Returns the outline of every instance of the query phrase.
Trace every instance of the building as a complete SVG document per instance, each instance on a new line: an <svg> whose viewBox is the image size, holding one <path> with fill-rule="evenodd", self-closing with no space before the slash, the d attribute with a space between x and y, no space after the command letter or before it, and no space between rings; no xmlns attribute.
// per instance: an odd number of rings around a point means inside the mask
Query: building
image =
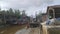
<svg viewBox="0 0 60 34"><path fill-rule="evenodd" d="M42 22L46 21L48 17L46 13L42 13Z"/></svg>
<svg viewBox="0 0 60 34"><path fill-rule="evenodd" d="M6 24L17 24L17 20L18 20L16 16L14 15L7 15L5 16Z"/></svg>
<svg viewBox="0 0 60 34"><path fill-rule="evenodd" d="M50 18L59 18L60 16L60 5L56 5L52 6L48 6L47 9L47 15L50 16L52 17Z"/></svg>
<svg viewBox="0 0 60 34"><path fill-rule="evenodd" d="M0 24L4 24L2 23L3 21L3 16L0 12Z"/></svg>
<svg viewBox="0 0 60 34"><path fill-rule="evenodd" d="M20 25L21 24L25 24L29 22L30 21L30 17L28 17L25 12L26 11L22 11L22 14L18 20L18 24Z"/></svg>
<svg viewBox="0 0 60 34"><path fill-rule="evenodd" d="M56 5L54 6L48 6L47 9L47 14L50 20L53 21L52 19L54 19L54 22L53 22L49 25L50 24L46 25L46 22L42 23L41 22L43 33L44 34L58 34L56 33L60 34L60 5Z"/></svg>

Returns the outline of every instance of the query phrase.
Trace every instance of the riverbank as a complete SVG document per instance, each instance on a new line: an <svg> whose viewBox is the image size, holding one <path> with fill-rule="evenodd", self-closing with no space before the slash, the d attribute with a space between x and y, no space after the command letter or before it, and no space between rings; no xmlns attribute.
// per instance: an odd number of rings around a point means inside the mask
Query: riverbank
<svg viewBox="0 0 60 34"><path fill-rule="evenodd" d="M27 25L10 25L10 26L3 28L0 29L0 34L13 34L17 31L25 27Z"/></svg>

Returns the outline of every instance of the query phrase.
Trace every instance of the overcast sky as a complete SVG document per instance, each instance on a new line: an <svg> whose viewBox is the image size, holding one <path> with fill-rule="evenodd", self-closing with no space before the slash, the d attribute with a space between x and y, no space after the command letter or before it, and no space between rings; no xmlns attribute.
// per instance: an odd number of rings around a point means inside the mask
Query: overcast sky
<svg viewBox="0 0 60 34"><path fill-rule="evenodd" d="M40 11L45 12L46 12L46 9L48 5L56 5L56 4L60 5L60 0L0 0L0 7L3 9L7 9L11 8L15 9L26 10L27 15L35 15L36 10L38 14Z"/></svg>

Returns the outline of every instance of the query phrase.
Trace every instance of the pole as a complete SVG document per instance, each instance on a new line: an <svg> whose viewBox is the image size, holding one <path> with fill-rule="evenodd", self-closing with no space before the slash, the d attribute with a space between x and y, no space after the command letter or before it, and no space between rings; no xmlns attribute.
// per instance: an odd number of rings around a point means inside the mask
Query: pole
<svg viewBox="0 0 60 34"><path fill-rule="evenodd" d="M37 21L37 12L35 13L36 17L36 23Z"/></svg>
<svg viewBox="0 0 60 34"><path fill-rule="evenodd" d="M5 13L6 12L3 13L4 19L4 23L6 24Z"/></svg>

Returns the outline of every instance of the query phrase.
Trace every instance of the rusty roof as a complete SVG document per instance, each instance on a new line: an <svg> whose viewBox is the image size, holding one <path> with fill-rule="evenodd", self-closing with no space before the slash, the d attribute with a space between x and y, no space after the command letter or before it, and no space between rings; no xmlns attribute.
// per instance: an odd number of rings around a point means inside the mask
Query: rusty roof
<svg viewBox="0 0 60 34"><path fill-rule="evenodd" d="M52 6L48 6L48 7L55 8L60 8L60 5L56 5Z"/></svg>

